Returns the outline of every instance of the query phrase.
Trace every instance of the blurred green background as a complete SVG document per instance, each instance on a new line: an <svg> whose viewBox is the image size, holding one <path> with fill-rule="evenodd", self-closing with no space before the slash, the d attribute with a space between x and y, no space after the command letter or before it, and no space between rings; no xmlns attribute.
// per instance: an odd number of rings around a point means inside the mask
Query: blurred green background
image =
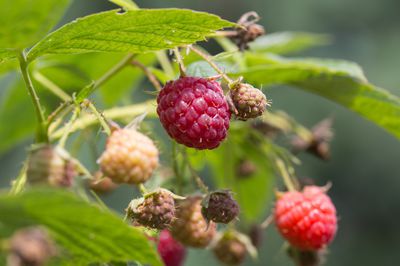
<svg viewBox="0 0 400 266"><path fill-rule="evenodd" d="M339 106L319 97L291 88L277 87L270 90L266 89L267 96L273 100L273 109L283 109L305 125L310 126L327 116L335 116L335 137L332 144L332 159L326 163L306 154L300 156L303 163L297 170L299 176L315 178L317 184L325 184L329 179L334 183L330 193L337 207L340 218L337 238L330 247L327 265L362 265L366 266L387 265L398 265L400 260L400 232L398 225L400 212L400 142L380 128ZM368 79L373 83L400 96L400 17L398 13L400 6L399 0L250 0L194 0L190 1L156 0L137 0L137 4L144 8L169 7L181 7L214 13L234 22L246 11L256 10L262 18L261 23L269 32L286 31L306 31L331 34L334 38L330 46L316 48L300 55L345 59L357 62L362 66ZM271 226L264 235L264 242L257 261L248 260L245 265L290 265L283 248L283 242ZM15 149L0 156L1 177L10 177L15 176L25 156L26 142ZM97 11L115 7L104 0L76 0L67 13L63 22ZM218 265L208 251L191 250L186 266ZM119 210L124 207L127 199L123 200L118 196L110 196L105 200ZM1 179L0 185L7 185L10 179Z"/></svg>

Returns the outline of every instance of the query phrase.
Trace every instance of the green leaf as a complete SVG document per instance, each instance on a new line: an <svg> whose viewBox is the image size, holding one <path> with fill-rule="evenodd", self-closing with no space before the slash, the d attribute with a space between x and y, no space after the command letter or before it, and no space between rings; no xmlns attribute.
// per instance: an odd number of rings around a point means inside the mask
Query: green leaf
<svg viewBox="0 0 400 266"><path fill-rule="evenodd" d="M318 34L303 32L279 32L275 33L272 33L258 38L253 42L249 44L251 50L259 52L267 52L280 54L284 54L302 51L302 50L316 46L319 46L329 44L331 39L329 35L322 34Z"/></svg>
<svg viewBox="0 0 400 266"><path fill-rule="evenodd" d="M6 90L5 95L2 95L2 101L0 107L0 121L7 121L7 123L0 123L0 138L8 141L0 141L0 154L12 147L16 144L32 135L36 126L36 122L34 113L31 108L33 107L28 96L22 80L17 80L10 85ZM28 110L22 113L21 110Z"/></svg>
<svg viewBox="0 0 400 266"><path fill-rule="evenodd" d="M0 216L0 238L9 237L14 231L27 226L42 225L47 228L61 250L57 265L86 265L90 263L116 261L136 261L143 264L156 266L161 264L156 252L144 234L139 230L123 222L121 218L110 212L102 210L95 206L78 198L70 192L58 190L44 189L36 189L15 196L7 195L0 196L0 213L7 214Z"/></svg>
<svg viewBox="0 0 400 266"><path fill-rule="evenodd" d="M76 92L81 90L81 88L85 87L93 81L98 79L127 55L122 54L106 53L88 53L79 55L60 55L47 57L46 60L41 60L39 71L46 76L51 78L53 82L63 89L69 88ZM144 77L143 71L136 67L132 66L127 66L121 70L114 76L100 87L98 91L105 105L110 107L129 98L129 94L133 88L137 88ZM147 66L152 66L155 62L157 57L152 53L138 55L134 59Z"/></svg>
<svg viewBox="0 0 400 266"><path fill-rule="evenodd" d="M11 59L16 57L17 55L15 50L14 49L4 48L0 48L0 63L1 63L5 60Z"/></svg>
<svg viewBox="0 0 400 266"><path fill-rule="evenodd" d="M349 64L344 61L330 61L294 60L279 60L266 56L268 64L255 66L237 75L244 76L247 81L256 85L284 84L291 85L312 93L319 95L335 102L357 113L382 127L398 138L400 138L400 99L396 96L383 89L377 87L367 82L358 68L353 64Z"/></svg>
<svg viewBox="0 0 400 266"><path fill-rule="evenodd" d="M12 2L8 1L2 1L0 5L0 47L5 48L17 48L19 49L26 48L32 45L46 34L50 30L54 27L64 13L65 9L69 4L71 0L60 0L56 1L52 0L13 0Z"/></svg>
<svg viewBox="0 0 400 266"><path fill-rule="evenodd" d="M30 50L27 60L31 61L41 55L48 54L58 54L79 53L99 51L106 52L123 52L140 53L172 48L180 45L191 44L198 41L204 40L207 36L212 35L215 30L234 25L233 23L223 20L217 16L210 14L188 10L170 9L155 9L151 10L137 10L120 13L116 10L109 11L84 17L65 25L58 30L50 34Z"/></svg>

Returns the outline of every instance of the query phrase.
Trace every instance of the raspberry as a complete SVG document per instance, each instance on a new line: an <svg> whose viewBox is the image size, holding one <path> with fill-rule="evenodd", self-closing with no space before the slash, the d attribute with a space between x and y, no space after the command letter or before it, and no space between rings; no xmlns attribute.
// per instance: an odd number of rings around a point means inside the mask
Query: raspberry
<svg viewBox="0 0 400 266"><path fill-rule="evenodd" d="M228 232L223 235L218 241L214 247L213 251L218 260L223 263L227 265L237 265L241 264L244 260L246 256L247 252L247 248L245 244L233 233Z"/></svg>
<svg viewBox="0 0 400 266"><path fill-rule="evenodd" d="M266 109L268 102L265 96L260 89L255 88L249 84L240 83L237 86L230 90L230 98L232 102L230 105L232 111L235 115L237 119L245 121L251 118L255 118L262 115Z"/></svg>
<svg viewBox="0 0 400 266"><path fill-rule="evenodd" d="M38 266L45 265L48 260L53 256L57 255L57 250L53 242L46 231L39 227L30 227L17 231L11 238L9 244L9 249L10 253L7 259L7 265L20 266Z"/></svg>
<svg viewBox="0 0 400 266"><path fill-rule="evenodd" d="M42 145L32 150L30 154L28 163L27 172L27 179L30 184L48 184L52 186L59 187L68 187L72 186L73 180L77 175L75 165L67 156L63 156L62 150L53 147L49 145Z"/></svg>
<svg viewBox="0 0 400 266"><path fill-rule="evenodd" d="M225 139L229 126L230 114L227 102L225 100L221 86L215 81L206 78L190 77L182 77L177 80L168 82L160 92L157 99L157 112L160 118L161 123L171 138L175 139L178 143L198 149L215 149Z"/></svg>
<svg viewBox="0 0 400 266"><path fill-rule="evenodd" d="M302 192L294 191L285 193L277 200L275 208L275 222L278 229L284 238L288 240L291 245L301 250L318 250L324 247L332 241L335 235L337 228L337 219L335 206L322 188L315 186L306 186Z"/></svg>
<svg viewBox="0 0 400 266"><path fill-rule="evenodd" d="M183 265L184 259L185 261L186 252L185 248L177 241L172 237L171 233L167 230L164 230L160 232L157 248L158 252L160 255L165 265L166 266L179 266Z"/></svg>
<svg viewBox="0 0 400 266"><path fill-rule="evenodd" d="M209 245L211 241L216 234L216 225L212 222L208 223L203 217L201 213L201 196L191 196L180 202L177 207L176 214L176 219L172 222L171 227L171 232L173 237L185 245L197 248L204 248Z"/></svg>
<svg viewBox="0 0 400 266"><path fill-rule="evenodd" d="M110 137L108 138L105 150L99 159L101 170L105 175L111 178L113 182L118 183L140 184L148 180L152 174L154 170L158 165L158 150L151 139L139 132L133 129L118 129L113 131Z"/></svg>
<svg viewBox="0 0 400 266"><path fill-rule="evenodd" d="M103 176L103 174L99 171L94 174L94 179L90 179L89 181L89 185L90 189L91 189L97 193L106 193L110 192L114 190L119 186L116 184L108 177Z"/></svg>
<svg viewBox="0 0 400 266"><path fill-rule="evenodd" d="M239 213L239 206L237 202L233 199L232 194L228 191L215 191L206 196L202 202L202 208L201 210L204 217L207 221L213 221L217 223L223 223L227 224L237 217Z"/></svg>
<svg viewBox="0 0 400 266"><path fill-rule="evenodd" d="M143 198L138 200L134 200L129 204L128 211L128 216L132 219L135 224L139 224L148 227L156 229L163 229L169 226L173 219L175 214L175 208L174 199L171 192L164 189L147 194Z"/></svg>

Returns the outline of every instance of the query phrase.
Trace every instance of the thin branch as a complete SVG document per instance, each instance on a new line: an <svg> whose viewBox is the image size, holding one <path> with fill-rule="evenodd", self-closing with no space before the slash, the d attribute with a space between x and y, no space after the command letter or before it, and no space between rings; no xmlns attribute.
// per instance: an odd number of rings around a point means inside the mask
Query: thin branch
<svg viewBox="0 0 400 266"><path fill-rule="evenodd" d="M175 77L175 72L173 68L169 59L165 53L165 51L159 51L155 53L161 66L167 76L172 79Z"/></svg>
<svg viewBox="0 0 400 266"><path fill-rule="evenodd" d="M49 90L58 97L64 101L67 102L72 100L72 97L69 95L52 81L50 80L39 72L37 71L33 73L33 77L41 84L46 88Z"/></svg>
<svg viewBox="0 0 400 266"><path fill-rule="evenodd" d="M66 108L70 107L72 103L71 101L67 101L62 103L48 116L47 120L47 124L50 126L54 120L58 117L64 112Z"/></svg>
<svg viewBox="0 0 400 266"><path fill-rule="evenodd" d="M174 49L174 53L179 66L180 74L181 77L185 77L186 75L186 71L182 57L181 53L180 52L178 47L175 47Z"/></svg>
<svg viewBox="0 0 400 266"><path fill-rule="evenodd" d="M212 60L210 56L204 53L198 49L192 46L189 46L191 50L197 54L201 57L206 61L207 61L210 66L219 74L220 74L225 81L229 84L232 84L234 81L229 78L225 73L225 72L220 69Z"/></svg>
<svg viewBox="0 0 400 266"><path fill-rule="evenodd" d="M143 103L126 106L113 108L103 111L103 115L109 119L113 120L125 118L130 119L147 111L147 115L155 117L156 115L155 107L156 105L155 101L151 100ZM73 125L71 128L71 132L83 129L93 125L98 121L96 117L88 114L83 114ZM65 125L52 134L51 135L51 139L56 139L60 138L67 129Z"/></svg>
<svg viewBox="0 0 400 266"><path fill-rule="evenodd" d="M281 176L283 179L285 185L289 191L294 191L296 190L296 186L295 185L292 181L289 174L286 170L285 166L282 160L277 158L276 163Z"/></svg>
<svg viewBox="0 0 400 266"><path fill-rule="evenodd" d="M148 192L144 185L142 183L138 185L138 188L140 192L143 196L148 193Z"/></svg>
<svg viewBox="0 0 400 266"><path fill-rule="evenodd" d="M21 72L27 89L33 103L38 122L38 126L36 138L36 142L49 142L48 135L46 129L47 128L43 110L41 105L40 100L34 88L29 74L28 67L28 63L26 58L25 51L21 51L18 56L20 67Z"/></svg>
<svg viewBox="0 0 400 266"><path fill-rule="evenodd" d="M137 67L142 71L143 71L145 75L146 75L148 79L156 89L158 91L159 91L163 88L162 87L160 83L154 74L144 65L140 62L136 60L132 60L131 63L132 66L136 66Z"/></svg>
<svg viewBox="0 0 400 266"><path fill-rule="evenodd" d="M70 119L67 123L65 127L66 129L63 133L59 142L59 146L62 148L64 148L66 143L66 141L69 135L72 131L72 126L77 119L79 115L80 111L80 109L79 107L75 107L74 111Z"/></svg>
<svg viewBox="0 0 400 266"><path fill-rule="evenodd" d="M111 134L111 130L109 125L103 113L99 112L93 104L93 103L90 102L88 106L89 108L93 113L102 126L106 134L109 135Z"/></svg>
<svg viewBox="0 0 400 266"><path fill-rule="evenodd" d="M203 181L192 166L189 160L189 158L186 152L186 150L184 150L184 154L183 152L185 158L186 164L190 172L191 176L194 180L197 185L203 193L207 194L209 190L208 187Z"/></svg>
<svg viewBox="0 0 400 266"><path fill-rule="evenodd" d="M135 56L135 54L129 54L120 61L104 74L96 81L95 82L93 86L93 91L104 84L105 83L124 68L128 65L129 65L132 60Z"/></svg>
<svg viewBox="0 0 400 266"><path fill-rule="evenodd" d="M260 226L262 229L266 229L273 221L274 219L273 215L269 215L260 225Z"/></svg>

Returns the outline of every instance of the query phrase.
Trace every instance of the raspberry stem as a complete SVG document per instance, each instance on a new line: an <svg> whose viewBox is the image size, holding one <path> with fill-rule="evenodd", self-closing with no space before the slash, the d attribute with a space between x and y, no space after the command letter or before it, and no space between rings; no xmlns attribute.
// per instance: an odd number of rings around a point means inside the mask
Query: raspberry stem
<svg viewBox="0 0 400 266"><path fill-rule="evenodd" d="M209 190L207 185L205 184L201 178L196 172L189 160L189 158L185 148L184 153L185 161L188 168L192 177L199 188L203 193L207 194Z"/></svg>
<svg viewBox="0 0 400 266"><path fill-rule="evenodd" d="M273 221L274 217L273 219L273 215L269 215L260 225L260 226L262 229L266 229Z"/></svg>
<svg viewBox="0 0 400 266"><path fill-rule="evenodd" d="M29 73L28 68L28 64L25 52L23 49L18 56L20 67L21 72L27 89L33 103L35 111L37 117L38 125L36 135L36 142L44 142L48 143L49 141L47 130L47 124L44 116L44 112L40 103L40 100L32 83Z"/></svg>
<svg viewBox="0 0 400 266"><path fill-rule="evenodd" d="M146 112L148 117L149 116L155 117L155 103L152 99L148 101L143 103L130 105L129 106L119 107L112 108L104 111L103 115L109 119L113 120L120 119L130 119L138 115L140 115ZM83 114L71 128L71 132L84 129L93 125L98 121L94 116L88 115ZM51 136L52 139L57 139L61 137L63 133L66 129L66 125L53 133Z"/></svg>
<svg viewBox="0 0 400 266"><path fill-rule="evenodd" d="M229 86L235 82L229 78L211 59L210 56L207 55L198 49L192 46L189 46L190 49L201 57L206 61L207 61L210 66L219 74L221 75L223 79L227 82Z"/></svg>
<svg viewBox="0 0 400 266"><path fill-rule="evenodd" d="M156 55L157 57L162 69L163 69L165 73L170 79L174 79L175 76L175 72L172 66L170 61L169 61L168 57L165 53L165 51L160 51L156 53Z"/></svg>
<svg viewBox="0 0 400 266"><path fill-rule="evenodd" d="M88 106L89 108L93 113L102 126L106 134L109 135L111 134L111 130L109 125L105 118L103 113L99 112L93 104L93 103L90 102Z"/></svg>
<svg viewBox="0 0 400 266"><path fill-rule="evenodd" d="M37 71L33 73L33 78L41 84L55 95L61 99L66 102L72 100L72 98L63 90L52 81L42 74L39 72Z"/></svg>
<svg viewBox="0 0 400 266"><path fill-rule="evenodd" d="M105 73L96 81L95 82L93 86L92 92L96 89L101 86L118 73L124 68L128 65L129 65L132 60L136 55L134 54L129 54Z"/></svg>
<svg viewBox="0 0 400 266"><path fill-rule="evenodd" d="M181 77L185 77L186 75L186 71L181 54L178 47L175 47L174 49L174 53L179 66L180 74Z"/></svg>
<svg viewBox="0 0 400 266"><path fill-rule="evenodd" d="M80 111L80 109L79 107L75 107L75 108L72 115L70 119L67 123L65 127L66 127L66 129L61 137L58 145L62 148L64 148L66 143L66 141L68 137L71 132L71 129L73 124L77 119L79 115Z"/></svg>
<svg viewBox="0 0 400 266"><path fill-rule="evenodd" d="M179 169L177 157L177 145L175 141L172 141L171 146L172 163L173 171L176 177L177 181L177 190L178 194L182 194L183 190L183 177L180 172Z"/></svg>
<svg viewBox="0 0 400 266"><path fill-rule="evenodd" d="M9 193L12 195L15 195L21 192L22 191L27 179L26 170L27 172L27 161L25 161L18 175L12 182L12 186Z"/></svg>
<svg viewBox="0 0 400 266"><path fill-rule="evenodd" d="M277 159L276 162L276 164L280 173L280 174L283 179L284 183L286 187L289 191L296 191L296 187L290 177L289 173L288 173L282 160L281 159Z"/></svg>
<svg viewBox="0 0 400 266"><path fill-rule="evenodd" d="M144 65L140 62L136 60L132 60L131 63L132 66L135 66L139 68L147 77L149 81L150 81L157 91L161 91L162 87L160 83L154 74Z"/></svg>
<svg viewBox="0 0 400 266"><path fill-rule="evenodd" d="M140 192L143 196L147 194L148 192L144 185L142 183L138 185L138 188Z"/></svg>

